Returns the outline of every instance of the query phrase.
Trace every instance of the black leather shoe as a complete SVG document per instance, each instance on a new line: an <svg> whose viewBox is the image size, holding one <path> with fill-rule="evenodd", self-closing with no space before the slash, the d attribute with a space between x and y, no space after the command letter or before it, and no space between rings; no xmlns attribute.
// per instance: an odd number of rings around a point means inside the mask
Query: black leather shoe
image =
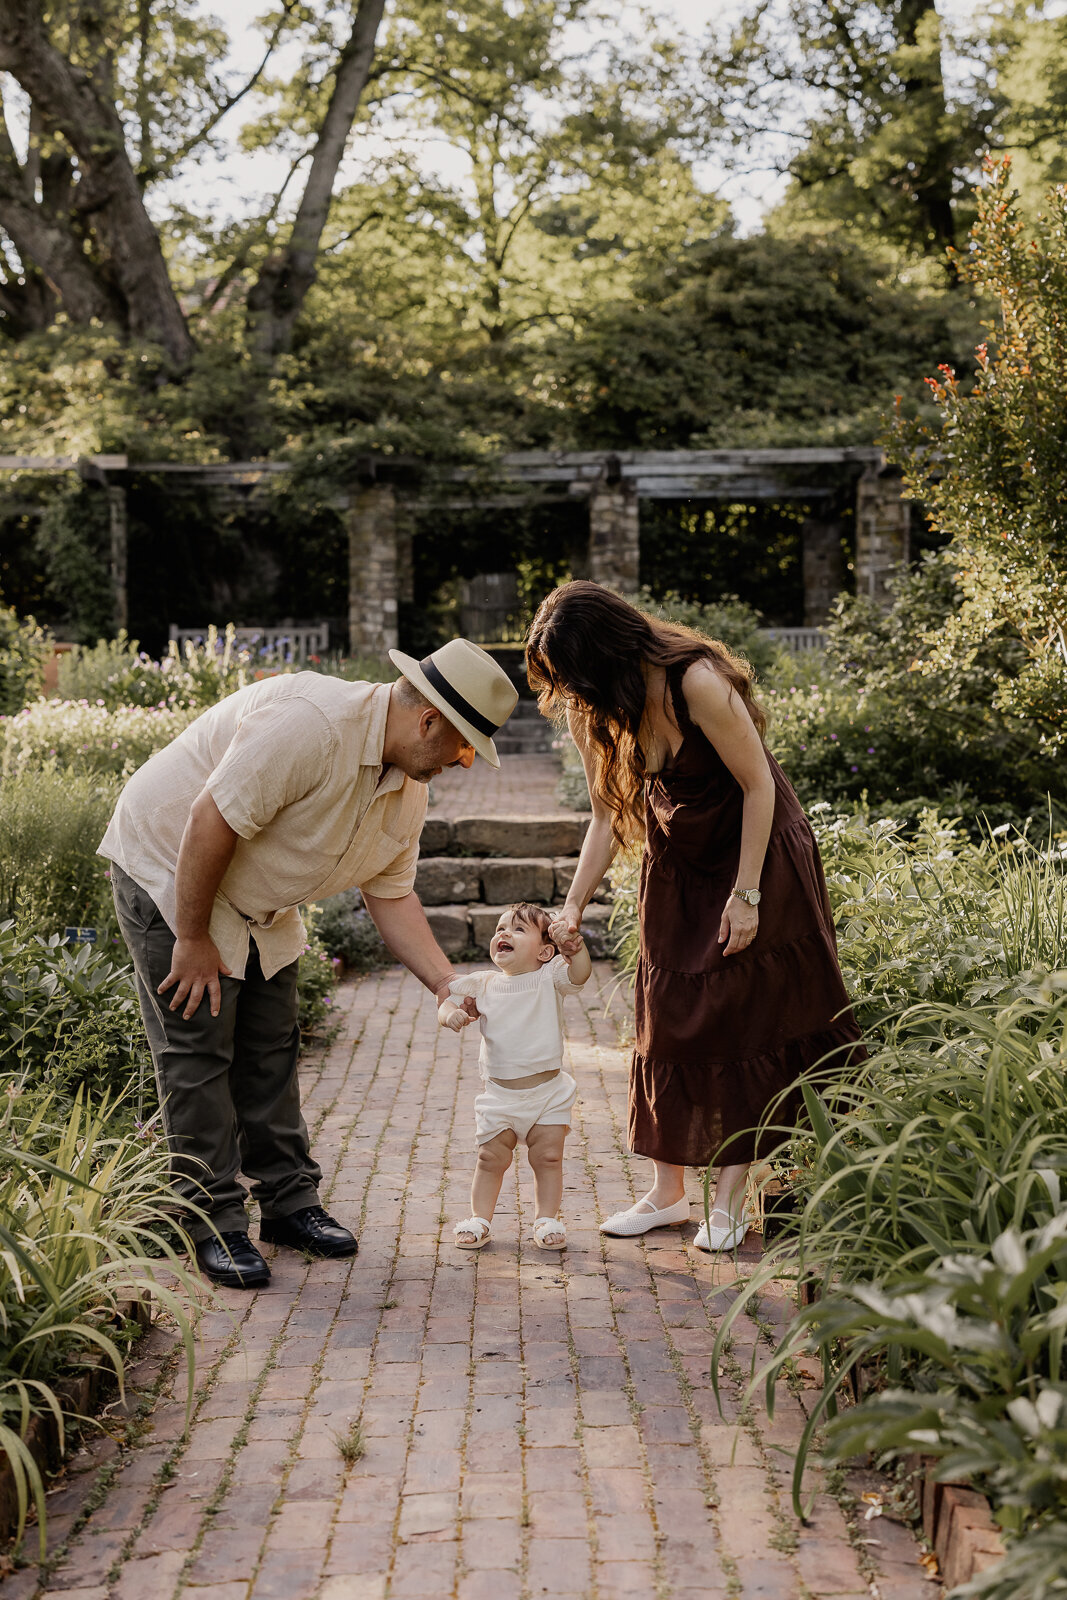
<svg viewBox="0 0 1067 1600"><path fill-rule="evenodd" d="M230 1288L251 1289L265 1286L271 1279L270 1268L244 1231L222 1231L219 1235L197 1242L195 1250L197 1263L204 1275L217 1284Z"/></svg>
<svg viewBox="0 0 1067 1600"><path fill-rule="evenodd" d="M357 1238L326 1213L322 1206L314 1205L297 1210L282 1218L265 1218L261 1220L260 1242L285 1245L311 1255L328 1258L336 1258L356 1255L358 1248Z"/></svg>

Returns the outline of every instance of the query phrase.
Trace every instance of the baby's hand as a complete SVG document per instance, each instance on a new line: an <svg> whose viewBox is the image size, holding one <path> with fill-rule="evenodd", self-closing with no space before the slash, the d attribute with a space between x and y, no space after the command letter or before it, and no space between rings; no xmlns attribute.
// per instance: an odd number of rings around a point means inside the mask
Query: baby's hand
<svg viewBox="0 0 1067 1600"><path fill-rule="evenodd" d="M580 930L580 916L564 911L552 918L549 924L549 935L559 951L568 959L579 951L584 945Z"/></svg>
<svg viewBox="0 0 1067 1600"><path fill-rule="evenodd" d="M439 1006L438 1016L440 1025L458 1032L470 1024L473 1018L463 1005L459 1004L450 997L446 997Z"/></svg>

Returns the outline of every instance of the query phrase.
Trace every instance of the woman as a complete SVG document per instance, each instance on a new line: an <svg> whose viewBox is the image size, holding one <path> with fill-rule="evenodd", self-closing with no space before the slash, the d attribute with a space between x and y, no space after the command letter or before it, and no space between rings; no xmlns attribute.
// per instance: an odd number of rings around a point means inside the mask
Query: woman
<svg viewBox="0 0 1067 1600"><path fill-rule="evenodd" d="M629 1144L654 1162L654 1183L641 1201L605 1221L601 1231L625 1237L688 1220L684 1167L721 1159L713 1206L693 1243L710 1250L734 1250L743 1240L745 1180L751 1161L776 1141L768 1131L757 1141L757 1124L786 1087L830 1050L848 1052L860 1035L848 1009L823 873L812 830L788 781L763 743L764 717L753 695L751 669L720 644L681 627L651 619L595 582L575 581L558 587L540 606L527 643L527 671L544 713L563 708L586 769L593 812L569 895L552 928L563 940L578 933L584 910L619 847L645 839L639 894L640 952L636 977L636 1045L630 1069ZM774 1113L796 1119L796 1094Z"/></svg>

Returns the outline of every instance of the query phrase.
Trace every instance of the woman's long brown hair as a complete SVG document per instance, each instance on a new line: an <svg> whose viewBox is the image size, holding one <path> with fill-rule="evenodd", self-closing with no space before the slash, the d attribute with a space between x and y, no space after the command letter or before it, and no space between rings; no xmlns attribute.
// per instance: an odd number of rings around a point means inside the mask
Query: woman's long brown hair
<svg viewBox="0 0 1067 1600"><path fill-rule="evenodd" d="M610 810L612 833L622 846L638 842L644 835L643 790L646 774L641 732L648 692L643 666L687 667L697 660L708 660L742 700L762 738L767 722L754 693L752 669L724 645L689 628L651 618L611 591L592 581L576 580L559 586L541 602L526 642L526 672L543 714L556 716L564 709L579 721L593 759L593 788Z"/></svg>

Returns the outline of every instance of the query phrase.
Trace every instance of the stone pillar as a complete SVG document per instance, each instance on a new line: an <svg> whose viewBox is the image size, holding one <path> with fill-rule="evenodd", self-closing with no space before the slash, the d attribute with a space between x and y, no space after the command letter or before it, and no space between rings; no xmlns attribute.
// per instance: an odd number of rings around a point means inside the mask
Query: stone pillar
<svg viewBox="0 0 1067 1600"><path fill-rule="evenodd" d="M886 610L891 606L892 598L887 582L894 572L908 562L910 551L911 504L901 498L901 478L869 467L864 471L857 485L855 579L857 596L864 596Z"/></svg>
<svg viewBox="0 0 1067 1600"><path fill-rule="evenodd" d="M346 515L349 539L349 650L351 654L384 657L388 649L397 647L397 551L394 490L389 483L373 483L355 491L351 497Z"/></svg>
<svg viewBox="0 0 1067 1600"><path fill-rule="evenodd" d="M108 484L105 489L109 514L109 570L113 599L113 619L116 632L125 631L128 626L128 518L126 492L123 486Z"/></svg>
<svg viewBox="0 0 1067 1600"><path fill-rule="evenodd" d="M801 530L804 604L804 626L819 627L828 621L832 599L845 587L846 576L842 550L843 525L839 519L809 517L804 519Z"/></svg>
<svg viewBox="0 0 1067 1600"><path fill-rule="evenodd" d="M592 580L625 592L637 590L639 580L639 503L635 484L620 480L613 481L610 474L593 486L589 500L589 575Z"/></svg>

